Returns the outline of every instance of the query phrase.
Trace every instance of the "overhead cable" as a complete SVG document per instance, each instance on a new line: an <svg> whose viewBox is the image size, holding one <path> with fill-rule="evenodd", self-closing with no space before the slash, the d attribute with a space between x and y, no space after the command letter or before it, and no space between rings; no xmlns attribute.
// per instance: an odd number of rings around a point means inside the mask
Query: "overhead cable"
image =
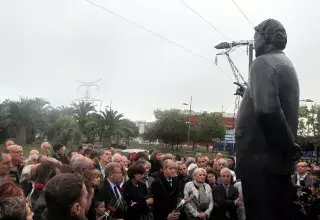
<svg viewBox="0 0 320 220"><path fill-rule="evenodd" d="M98 4L90 0L84 0L91 4L121 19L138 27L160 38L182 49L194 55L212 63L214 62L208 58L197 53L175 42L153 31L145 27L118 14L105 7ZM228 76L230 76L219 66L217 66L222 72Z"/></svg>
<svg viewBox="0 0 320 220"><path fill-rule="evenodd" d="M234 0L232 0L232 1L238 9L249 23L254 29L254 25L253 24L242 10Z"/></svg>

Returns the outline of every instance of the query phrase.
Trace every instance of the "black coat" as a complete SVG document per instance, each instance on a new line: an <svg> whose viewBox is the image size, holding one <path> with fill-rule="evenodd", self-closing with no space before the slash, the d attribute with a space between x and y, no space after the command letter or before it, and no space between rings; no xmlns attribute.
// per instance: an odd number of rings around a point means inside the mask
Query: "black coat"
<svg viewBox="0 0 320 220"><path fill-rule="evenodd" d="M237 220L237 213L236 211L237 207L235 203L235 200L239 197L239 193L237 188L236 188L231 184L229 185L228 194L227 196L226 191L222 184L219 185L215 186L214 186L212 190L213 195L213 199L217 205L214 210L213 214L212 219L227 220L228 219L233 220ZM227 218L227 211L229 214L230 218Z"/></svg>
<svg viewBox="0 0 320 220"><path fill-rule="evenodd" d="M153 196L153 200L154 198L152 209L153 207L153 212L154 220L166 220L169 213L173 211L176 207L178 201L182 196L182 185L180 181L176 178L172 178L172 188L170 185L164 175L165 174L160 174L159 178L155 179L151 186L151 192Z"/></svg>
<svg viewBox="0 0 320 220"><path fill-rule="evenodd" d="M146 186L144 183L138 183L138 187L134 186L130 179L129 180L125 182L123 186L124 189L123 194L125 203L126 201L127 208L124 217L125 220L140 220L142 216L148 213L149 212L149 208L146 202L147 197L148 193ZM133 202L137 203L135 205L131 206L132 202Z"/></svg>
<svg viewBox="0 0 320 220"><path fill-rule="evenodd" d="M107 211L109 206L116 208L117 199L115 194L108 180L106 179L105 179L100 188L95 192L95 196L94 200L103 201L104 201L106 209ZM123 219L124 209L125 211L125 205L123 199L122 200L122 201L114 213L110 213L113 218L116 218ZM120 194L121 192L119 188Z"/></svg>
<svg viewBox="0 0 320 220"><path fill-rule="evenodd" d="M258 57L253 62L250 69L249 79L249 83L244 95L237 115L235 137L236 138L237 176L249 170L260 173L271 174L291 174L293 170L293 156L297 153L294 144L297 133L299 102L299 85L297 75L293 65L286 55L280 50L275 50Z"/></svg>
<svg viewBox="0 0 320 220"><path fill-rule="evenodd" d="M151 168L149 172L150 174L158 171L162 168L162 165L160 161L156 160L150 160L151 166Z"/></svg>

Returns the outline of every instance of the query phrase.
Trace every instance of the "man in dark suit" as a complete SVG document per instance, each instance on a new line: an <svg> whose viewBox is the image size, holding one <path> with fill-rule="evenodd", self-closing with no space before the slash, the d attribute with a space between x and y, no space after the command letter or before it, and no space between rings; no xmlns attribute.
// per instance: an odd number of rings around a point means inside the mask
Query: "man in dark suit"
<svg viewBox="0 0 320 220"><path fill-rule="evenodd" d="M104 168L107 164L111 162L111 153L108 149L104 149L99 152L99 162L94 165L96 169L100 171L103 177L104 179L105 177L105 175Z"/></svg>
<svg viewBox="0 0 320 220"><path fill-rule="evenodd" d="M213 198L217 205L215 209L215 213L213 213L213 217L214 219L225 220L237 220L237 210L236 212L237 207L240 203L239 194L238 189L233 186L230 182L232 177L230 170L227 168L223 168L220 172L221 182L222 183L218 185L213 187L212 194L213 192Z"/></svg>
<svg viewBox="0 0 320 220"><path fill-rule="evenodd" d="M177 207L178 201L182 196L182 185L176 177L177 172L176 170L176 166L173 160L169 159L163 161L163 173L160 174L159 178L155 179L151 186L151 192L153 196L154 201L153 202L153 212L154 220L166 220L171 212Z"/></svg>
<svg viewBox="0 0 320 220"><path fill-rule="evenodd" d="M247 220L279 220L277 219L286 220L291 218L292 186L290 179L293 169L293 165L301 150L299 146L295 144L295 139L297 134L299 101L299 85L297 75L294 67L290 60L283 52L287 43L287 36L286 31L281 23L273 19L268 19L259 24L255 29L254 44L256 58L253 62L250 68L248 88L245 91L242 102L237 115L235 136L236 140L237 172L240 176L243 188L244 203L246 210Z"/></svg>
<svg viewBox="0 0 320 220"><path fill-rule="evenodd" d="M110 210L110 207L116 211L111 211L111 214L112 218L117 219L122 219L123 217L125 205L123 201L122 194L118 188L118 184L122 181L123 177L123 174L121 170L121 166L119 163L111 162L106 165L105 169L105 173L106 177L99 190L95 192L95 196L98 201L104 201L106 209L106 210Z"/></svg>

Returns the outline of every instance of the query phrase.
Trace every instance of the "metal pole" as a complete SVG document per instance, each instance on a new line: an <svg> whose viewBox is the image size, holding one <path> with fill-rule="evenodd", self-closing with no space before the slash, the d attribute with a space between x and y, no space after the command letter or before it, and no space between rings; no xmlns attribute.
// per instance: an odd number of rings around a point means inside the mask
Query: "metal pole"
<svg viewBox="0 0 320 220"><path fill-rule="evenodd" d="M110 113L112 109L111 107L112 105L112 101L111 99L110 106Z"/></svg>
<svg viewBox="0 0 320 220"><path fill-rule="evenodd" d="M250 42L249 45L249 70L250 72L250 68L253 60L253 42Z"/></svg>
<svg viewBox="0 0 320 220"><path fill-rule="evenodd" d="M188 136L188 147L190 142L190 136L191 124L190 120L191 122L191 118L192 104L192 97L191 95L189 106L190 107L189 110L189 121Z"/></svg>

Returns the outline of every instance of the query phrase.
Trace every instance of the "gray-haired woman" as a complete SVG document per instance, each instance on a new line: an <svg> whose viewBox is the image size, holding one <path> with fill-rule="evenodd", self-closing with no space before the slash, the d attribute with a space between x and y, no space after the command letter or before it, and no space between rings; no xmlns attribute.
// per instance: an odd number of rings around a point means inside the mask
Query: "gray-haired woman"
<svg viewBox="0 0 320 220"><path fill-rule="evenodd" d="M211 188L209 184L205 183L206 172L204 169L200 168L196 168L193 174L193 181L189 182L185 185L184 193L185 197L189 197L188 196L192 191L191 198L185 207L186 209L187 219L189 220L202 219L209 219L211 213L213 208L213 201L212 192Z"/></svg>

